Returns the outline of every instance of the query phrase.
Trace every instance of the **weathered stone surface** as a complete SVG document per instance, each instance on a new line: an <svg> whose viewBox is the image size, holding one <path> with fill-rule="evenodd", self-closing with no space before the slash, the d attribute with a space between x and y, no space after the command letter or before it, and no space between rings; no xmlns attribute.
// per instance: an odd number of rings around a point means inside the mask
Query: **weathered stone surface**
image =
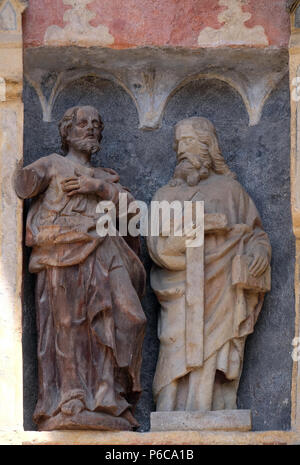
<svg viewBox="0 0 300 465"><path fill-rule="evenodd" d="M158 46L172 46L199 47L202 43L197 38L204 33L207 38L206 28L211 28L213 34L209 39L209 46L217 46L221 44L231 46L239 44L251 46L286 46L289 38L289 18L286 9L286 0L273 0L269 3L264 0L249 0L245 2L241 0L177 0L152 1L130 0L125 1L120 0L112 0L108 1L94 0L81 2L84 8L82 15L92 17L86 29L89 36L88 41L80 36L80 21L76 21L76 14L67 25L63 18L69 19L70 12L74 5L74 0L52 0L50 4L47 0L30 0L30 5L25 17L25 47L34 47L44 45L54 31L59 32L59 37L52 36L52 40L58 40L66 45L70 45L70 40L77 41L78 45L94 41L94 45L100 45L104 43L113 48L123 48L149 45ZM236 16L233 29L231 23L236 11L242 11ZM224 22L223 16L226 11L226 17ZM216 35L221 39L216 42ZM98 28L99 37L95 34ZM70 35L71 28L75 33ZM82 6L77 6L78 11Z"/></svg>
<svg viewBox="0 0 300 465"><path fill-rule="evenodd" d="M243 374L238 395L238 406L242 409L252 409L253 430L286 430L290 428L291 385L292 361L291 355L294 332L294 244L290 211L289 164L289 93L288 80L284 79L266 101L260 123L252 127L248 127L248 116L239 94L226 84L216 80L201 79L184 86L169 100L161 129L154 131L140 131L136 109L130 97L119 87L106 80L100 80L92 77L80 80L67 87L57 98L54 108L52 124L43 122L40 104L34 89L27 84L24 94L25 110L25 164L29 164L43 154L54 152L59 144L59 137L56 125L66 108L77 103L94 105L104 117L104 137L99 159L94 162L114 169L121 175L121 181L130 188L136 198L150 202L154 192L169 180L174 169L175 161L172 145L173 127L178 120L190 116L204 116L212 120L218 131L222 151L231 169L236 172L240 181L254 200L262 216L263 224L270 237L273 253L272 270L272 291L267 297L254 333L247 341ZM33 291L33 277L26 273L24 285L25 293L23 330L25 429L35 429L31 419L37 397L35 346L36 336ZM141 425L140 431L148 431L150 413L154 408L152 396L152 385L158 350L156 335L158 303L149 287L143 303L148 323L143 355L142 382L144 392L137 409L137 418ZM50 93L55 76L51 73L43 81L44 90ZM144 246L142 259L149 272L150 261Z"/></svg>
<svg viewBox="0 0 300 465"><path fill-rule="evenodd" d="M23 69L22 48L18 47L13 49L11 47L3 48L0 45L0 75L6 79L10 79L18 82L22 81L23 77Z"/></svg>
<svg viewBox="0 0 300 465"><path fill-rule="evenodd" d="M299 315L300 313L299 300L299 291L300 277L299 273L300 255L300 185L299 181L300 167L300 140L299 136L300 118L300 99L299 92L300 62L300 40L299 29L293 28L290 40L290 57L289 66L290 70L291 122L290 134L291 140L291 152L290 156L291 164L291 206L293 222L293 228L296 239L296 256L295 279L296 323L295 328L295 339L300 337ZM292 426L300 433L300 406L299 402L300 396L300 384L299 343L299 339L293 341L296 354L294 358L294 364L292 392ZM289 2L289 6L293 7L297 7L296 15L299 20L299 1ZM300 26L297 22L296 27Z"/></svg>
<svg viewBox="0 0 300 465"><path fill-rule="evenodd" d="M0 270L0 306L2 310L0 316L0 344L1 348L0 363L0 429L14 429L22 427L22 369L21 332L21 303L20 299L21 283L22 250L21 243L22 236L21 211L21 203L14 194L11 180L20 158L20 150L22 150L22 140L21 135L18 131L22 123L22 103L14 102L9 104L5 103L0 104L0 170L1 174L0 181L1 188L0 195L0 221L1 225L0 242L1 257Z"/></svg>
<svg viewBox="0 0 300 465"><path fill-rule="evenodd" d="M58 432L44 433L26 432L19 434L0 436L0 441L6 441L6 443L18 443L26 445L42 444L69 445L83 444L88 445L146 445L174 445L178 444L183 445L276 445L299 444L296 433L290 432L282 432L278 431L262 432L255 433L251 432L211 432L207 431L201 432L194 431L138 433L127 433L121 432L117 433L79 432Z"/></svg>
<svg viewBox="0 0 300 465"><path fill-rule="evenodd" d="M22 202L16 198L13 187L13 176L18 165L22 162L23 144L23 105L21 101L21 95L23 76L21 27L21 13L26 5L23 0L13 0L12 3L0 1L0 26L5 32L0 34L0 72L1 80L0 103L0 222L1 226L0 235L0 339L0 431L23 430L22 358L22 306L21 301L22 279ZM20 33L17 39L13 31L18 27Z"/></svg>
<svg viewBox="0 0 300 465"><path fill-rule="evenodd" d="M245 289L253 289L259 292L269 292L271 289L271 270L269 266L265 273L261 276L257 278L251 275L248 270L249 260L245 255L238 255L233 259L232 266L232 284Z"/></svg>
<svg viewBox="0 0 300 465"><path fill-rule="evenodd" d="M120 432L73 431L35 432L0 432L0 444L3 445L123 445L128 446L128 444L133 445L286 445L299 444L296 432L282 432L278 431L262 432L218 432L204 431L202 432L194 431L138 433Z"/></svg>
<svg viewBox="0 0 300 465"><path fill-rule="evenodd" d="M44 41L46 45L59 45L74 44L82 46L87 46L96 44L100 46L114 44L114 37L110 34L107 26L99 25L96 27L91 26L90 21L97 15L86 8L90 1L91 0L81 0L81 2L77 2L76 0L63 0L64 5L70 5L72 9L68 9L64 14L63 20L66 24L63 28L55 25L49 26L46 31Z"/></svg>
<svg viewBox="0 0 300 465"><path fill-rule="evenodd" d="M269 44L269 42L264 29L261 25L252 27L248 27L244 24L252 17L251 13L243 11L243 3L239 0L220 0L219 4L225 8L218 16L218 22L223 25L217 29L209 27L204 28L200 33L198 37L198 45L204 47L226 45L248 45L265 46Z"/></svg>
<svg viewBox="0 0 300 465"><path fill-rule="evenodd" d="M166 412L151 412L151 432L164 431L245 431L251 431L251 412L248 410L219 410L221 411L199 412L184 412L180 411Z"/></svg>
<svg viewBox="0 0 300 465"><path fill-rule="evenodd" d="M75 81L88 76L96 76L102 79L108 79L123 87L133 100L137 109L141 129L155 129L160 127L168 101L180 89L188 83L201 78L210 79L219 79L227 83L241 95L249 116L249 126L255 126L260 120L265 101L287 72L288 64L287 51L280 49L260 49L226 48L209 50L205 49L197 50L162 48L139 48L132 50L113 50L93 47L86 49L79 47L43 47L36 49L30 49L25 51L25 75L38 94L42 108L44 121L51 122L53 117L53 108L60 93Z"/></svg>
<svg viewBox="0 0 300 465"><path fill-rule="evenodd" d="M263 197L261 203L263 215L268 222L274 253L273 294L267 301L259 322L259 332L249 341L239 401L252 404L255 428L288 428L290 407L289 384L291 368L290 355L291 350L290 341L294 334L293 279L294 249L289 208L288 135L288 95L285 84L271 95L264 109L262 121L258 127L248 129L239 96L225 85L211 81L196 95L192 84L178 93L169 103L175 102L174 106L168 106L165 120L154 141L138 131L131 132L125 121L120 123L120 130L113 132L117 143L104 144L115 165L121 166L123 176L131 181L133 189L138 192L139 188L132 174L146 181L148 191L142 194L149 199L153 191L162 184L169 174L172 149L168 147L170 156L161 158L166 151L160 147L171 133L171 126L178 118L177 104L190 96L189 104L180 112L191 115L201 112L206 116L213 112L222 131L230 125L230 145L226 154L229 164L237 169L240 179L246 182L253 197L262 198L258 182L262 180ZM135 0L127 2L102 2L96 0L86 6L97 14L90 26L96 28L100 25L106 26L115 40L113 47L137 46L143 43L197 47L197 39L203 27L222 28L217 17L223 10L217 0L210 0L181 2L181 11L169 9L167 15L159 15L160 5L154 2L140 3L141 9L136 8ZM0 433L0 443L76 443L110 444L115 443L151 443L224 444L266 444L299 442L294 433L277 432L253 433L155 433L147 434L51 433L5 433ZM6 371L3 378L16 394L15 412L4 413L5 428L21 428L22 395L17 386L21 387L21 364L21 319L20 304L21 280L17 283L16 307L9 305L9 325L2 329L10 331L16 342L11 361L6 358L12 346L4 342L3 358ZM289 15L282 15L284 0L274 0L271 5L264 0L251 0L242 8L253 16L243 24L250 29L259 26L263 27L270 45L286 46L289 35ZM63 13L69 8L59 0L47 1L48 11L41 0L31 0L26 25L27 46L42 46L47 27L55 24L64 29ZM9 93L11 101L19 97L22 75L22 38L19 32L15 34L11 30L0 33L0 75L4 78L8 88L17 89ZM32 295L29 291L33 279L26 276L24 327L24 368L26 412L26 425L31 424L28 397L36 395L34 358L29 355L31 349L35 355L34 338L35 326ZM154 359L157 354L155 343L152 343L155 332L155 299L149 292L147 299L147 309L150 316L152 336L148 338L144 373L145 395L139 412L144 430L148 428L147 418L152 407L150 384ZM39 104L35 101L30 122L37 125L27 130L33 131L37 141L42 139L45 150L51 147L56 136L52 125L42 123ZM8 101L1 103L1 109L16 112L15 141L18 140L18 157L14 152L13 161L19 160L22 152L22 127L22 103L15 105ZM18 210L6 209L3 215L16 217L18 237L17 272L20 278L21 262L21 227L20 223L21 203ZM231 114L243 123L235 126L234 120L222 118L222 104L233 109ZM300 384L299 377L293 388L293 416L300 412L296 402ZM141 175L135 171L141 155L149 161L149 167ZM125 157L133 162L127 167L118 151L119 144L125 143ZM295 158L295 120L292 116L292 163ZM299 235L300 217L293 207L295 232ZM6 145L6 132L0 129L0 152ZM28 158L37 156L34 143L31 148L27 143ZM297 59L291 62L291 79L296 75ZM27 0L11 0L12 5L25 6ZM211 96L208 107L201 99L202 94ZM128 102L129 113L135 117L135 110ZM95 92L88 96L89 103L94 103ZM63 95L58 107L65 110ZM283 273L286 278L283 287L279 278ZM111 91L109 98L110 104L116 92ZM299 283L298 265L296 271L296 283ZM116 19L112 13L114 8L119 13ZM244 143L241 150L237 149L241 139ZM11 150L5 150L4 156L12 155ZM143 28L137 27L142 17ZM297 263L299 263L299 245L297 251ZM120 104L114 113L119 115ZM218 85L223 89L218 96ZM7 0L0 0L1 7ZM297 301L299 292L296 284ZM292 165L292 179L295 172Z"/></svg>

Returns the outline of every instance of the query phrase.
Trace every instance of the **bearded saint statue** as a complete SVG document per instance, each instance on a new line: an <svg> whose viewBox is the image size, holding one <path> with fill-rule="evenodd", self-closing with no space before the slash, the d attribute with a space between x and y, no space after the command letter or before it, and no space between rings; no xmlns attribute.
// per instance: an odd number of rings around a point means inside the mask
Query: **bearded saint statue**
<svg viewBox="0 0 300 465"><path fill-rule="evenodd" d="M39 393L34 419L40 430L73 429L129 430L139 425L132 414L141 392L140 375L143 342L146 320L140 302L145 287L145 271L138 257L140 240L131 237L111 236L100 237L96 231L96 224L99 217L95 211L100 200L113 201L117 208L119 193L128 193L128 203L134 200L127 190L119 182L119 176L111 169L93 168L90 163L92 154L99 151L104 127L100 116L94 107L73 107L66 112L59 125L64 156L53 154L44 157L17 172L15 186L17 194L21 199L33 198L27 219L26 236L26 245L32 248L29 270L37 275L36 290L36 301L38 340L38 371Z"/></svg>
<svg viewBox="0 0 300 465"><path fill-rule="evenodd" d="M194 411L205 412L213 410L236 409L237 391L242 370L246 336L252 333L263 303L265 292L270 289L270 271L271 249L268 237L262 227L261 219L253 202L230 170L220 152L216 132L212 123L205 118L193 117L179 122L175 129L175 149L177 153L177 164L174 176L168 184L157 191L153 201L181 202L197 200L204 201L204 274L202 294L204 298L203 322L189 320L187 294L200 263L194 262L193 272L188 274L186 236L178 237L174 234L149 236L147 241L149 252L154 263L151 273L151 285L161 305L158 328L160 347L153 388L157 411ZM192 333L193 347L187 343ZM195 286L192 293L196 294L200 290ZM196 356L190 357L191 349Z"/></svg>

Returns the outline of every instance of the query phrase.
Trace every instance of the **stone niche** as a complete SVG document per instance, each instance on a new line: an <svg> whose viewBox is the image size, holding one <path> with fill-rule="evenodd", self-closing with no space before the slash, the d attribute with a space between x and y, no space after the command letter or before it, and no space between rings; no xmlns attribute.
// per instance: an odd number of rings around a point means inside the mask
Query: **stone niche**
<svg viewBox="0 0 300 465"><path fill-rule="evenodd" d="M24 109L24 166L59 149L60 142L57 125L66 109L75 105L94 105L103 117L105 128L101 151L94 160L95 165L113 168L119 173L123 184L129 187L136 198L149 203L155 191L169 180L176 164L172 146L174 125L180 120L192 116L208 117L216 126L224 158L254 201L262 217L264 227L270 238L273 252L272 265L272 291L267 295L254 333L247 341L244 367L238 397L238 408L252 410L253 431L279 430L286 431L291 429L292 342L294 335L294 265L295 248L290 207L289 155L290 151L290 118L288 68L288 57L285 51L234 50L202 52L156 50L83 52L73 48L27 50L25 54ZM34 291L34 276L27 271L29 250L24 247L23 348L24 398L24 430L36 430L32 417L37 397L37 372ZM147 293L142 303L148 322L143 355L142 378L143 394L138 405L136 416L140 423L139 433L149 431L150 412L154 410L152 395L152 382L158 354L158 341L156 335L158 304L148 282ZM149 275L151 262L143 239L143 262ZM25 202L24 214L29 209Z"/></svg>

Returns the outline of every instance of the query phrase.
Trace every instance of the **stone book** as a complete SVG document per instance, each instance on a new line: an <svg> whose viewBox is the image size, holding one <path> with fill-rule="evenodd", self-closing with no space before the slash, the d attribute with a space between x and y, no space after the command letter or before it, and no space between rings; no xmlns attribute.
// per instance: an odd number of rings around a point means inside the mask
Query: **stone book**
<svg viewBox="0 0 300 465"><path fill-rule="evenodd" d="M255 277L250 274L248 266L249 264L249 258L245 255L236 255L232 262L232 284L241 288L252 290L259 292L267 292L271 290L271 269L269 265L267 269L260 277Z"/></svg>

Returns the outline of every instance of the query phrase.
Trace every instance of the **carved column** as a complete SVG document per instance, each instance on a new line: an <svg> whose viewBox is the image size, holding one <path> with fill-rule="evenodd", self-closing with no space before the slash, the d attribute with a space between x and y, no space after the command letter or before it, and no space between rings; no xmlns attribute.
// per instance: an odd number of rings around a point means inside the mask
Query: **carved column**
<svg viewBox="0 0 300 465"><path fill-rule="evenodd" d="M294 347L293 357L294 361L293 376L292 399L292 428L300 433L300 366L299 362L300 348L300 332L299 323L300 303L299 299L300 293L300 276L299 272L300 262L300 31L299 16L300 0L287 2L290 9L291 19L291 35L289 47L290 63L290 79L291 101L291 200L293 220L293 227L296 240L296 257L295 280L295 305L296 317Z"/></svg>
<svg viewBox="0 0 300 465"><path fill-rule="evenodd" d="M0 0L0 187L0 316L0 432L15 430L19 431L23 429L22 354L22 318L21 295L22 273L22 203L15 194L12 181L13 174L18 164L22 162L23 142L23 114L22 91L23 80L22 37L22 13L27 5L27 0Z"/></svg>

